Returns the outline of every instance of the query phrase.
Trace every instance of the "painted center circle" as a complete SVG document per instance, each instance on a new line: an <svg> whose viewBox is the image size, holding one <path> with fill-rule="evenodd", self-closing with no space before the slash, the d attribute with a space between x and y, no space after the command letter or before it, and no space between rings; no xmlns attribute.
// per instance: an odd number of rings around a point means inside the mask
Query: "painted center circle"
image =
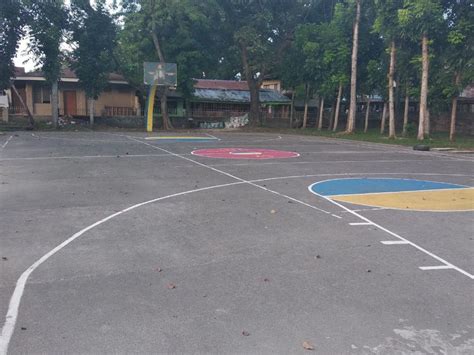
<svg viewBox="0 0 474 355"><path fill-rule="evenodd" d="M309 189L312 193L334 201L349 203L358 205L396 209L426 211L467 211L474 210L474 188L467 186L449 183L410 179L370 178L351 178L347 179L337 179L318 182L311 185Z"/></svg>
<svg viewBox="0 0 474 355"><path fill-rule="evenodd" d="M257 160L274 159L291 158L298 157L299 153L294 152L290 151L286 151L266 149L256 148L218 148L214 149L204 149L196 150L192 152L193 155L212 158L231 159L250 159Z"/></svg>

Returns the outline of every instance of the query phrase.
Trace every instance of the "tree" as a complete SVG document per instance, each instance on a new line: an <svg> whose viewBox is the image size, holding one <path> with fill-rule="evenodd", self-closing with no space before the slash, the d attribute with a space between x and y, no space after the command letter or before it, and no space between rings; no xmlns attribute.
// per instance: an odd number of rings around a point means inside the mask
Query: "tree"
<svg viewBox="0 0 474 355"><path fill-rule="evenodd" d="M21 1L2 1L0 4L0 27L3 31L0 31L0 90L4 90L9 88L11 79L15 73L13 61L17 51L21 37L24 35L24 27L26 20L26 13Z"/></svg>
<svg viewBox="0 0 474 355"><path fill-rule="evenodd" d="M396 61L397 42L400 34L399 28L398 17L394 16L403 5L403 0L376 0L377 16L376 20L374 24L374 28L386 41L390 55L388 78L388 101L389 123L389 138L394 139L395 137L395 108L394 85L394 80Z"/></svg>
<svg viewBox="0 0 474 355"><path fill-rule="evenodd" d="M107 85L108 81L108 74L113 70L114 66L112 58L116 40L116 27L110 15L105 7L105 1L97 1L94 9L90 4L88 0L76 1L72 3L72 12L74 19L72 39L74 47L71 65L79 79L79 83L85 90L88 101L90 124L94 125L94 102Z"/></svg>
<svg viewBox="0 0 474 355"><path fill-rule="evenodd" d="M381 95L384 99L386 77L384 76L386 64L381 56L377 59L373 59L368 62L366 70L366 74L364 82L362 86L363 91L366 95L367 99L366 106L365 118L364 127L364 132L366 133L368 129L369 118L370 112L370 106L371 102L370 97L373 95Z"/></svg>
<svg viewBox="0 0 474 355"><path fill-rule="evenodd" d="M351 63L351 74L350 95L349 112L347 120L346 131L348 133L353 133L355 129L356 109L357 97L356 93L357 83L357 60L358 56L359 34L359 29L361 13L361 0L355 0L355 16L353 28L352 50Z"/></svg>
<svg viewBox="0 0 474 355"><path fill-rule="evenodd" d="M177 62L178 71L178 89L184 96L187 103L193 91L194 78L200 78L204 74L209 75L222 69L220 62L223 56L221 31L215 29L222 26L218 7L214 0L197 1L189 0L155 0L141 1L129 0L124 3L125 14L123 30L119 33L118 47L116 52L119 68L131 83L143 94L146 90L143 81L143 61ZM167 108L168 88L161 87L158 93L160 99L161 111L163 119L163 127L167 129L172 127ZM185 111L189 114L190 108Z"/></svg>
<svg viewBox="0 0 474 355"><path fill-rule="evenodd" d="M447 47L444 53L443 68L450 81L443 86L443 91L446 96L451 99L451 109L450 130L449 137L452 142L455 138L457 110L457 100L460 93L465 86L474 80L474 4L469 1L456 1L447 1L447 5L444 12L448 14L447 19L448 30L447 37Z"/></svg>
<svg viewBox="0 0 474 355"><path fill-rule="evenodd" d="M30 126L34 126L34 119L29 109L19 94L14 84L11 80L15 75L15 69L13 61L17 51L20 39L25 33L24 29L27 19L27 13L23 3L20 1L4 1L0 3L0 27L3 31L0 31L0 92L11 87L25 109L27 113L30 125Z"/></svg>
<svg viewBox="0 0 474 355"><path fill-rule="evenodd" d="M221 29L222 34L232 38L233 42L230 46L240 58L243 75L248 84L250 92L250 107L249 118L252 125L261 124L259 90L264 79L277 71L285 52L290 46L293 39L296 26L304 20L306 14L312 9L311 4L298 1L235 1L219 0L218 2L222 10L225 25Z"/></svg>
<svg viewBox="0 0 474 355"><path fill-rule="evenodd" d="M404 5L402 9L398 10L398 20L400 24L403 35L409 39L414 40L421 40L422 53L421 58L422 67L421 76L420 105L420 109L418 131L417 140L423 140L426 134L430 133L425 131L429 127L428 98L429 62L429 46L430 38L435 38L440 25L443 21L443 10L438 0L404 0Z"/></svg>
<svg viewBox="0 0 474 355"><path fill-rule="evenodd" d="M53 1L41 1L27 0L26 4L29 32L31 39L30 50L34 55L36 64L39 65L44 74L47 81L51 86L51 104L53 125L57 129L58 121L58 109L59 105L58 98L58 82L60 78L63 59L63 55L60 46L63 40L68 24L67 13L63 0Z"/></svg>

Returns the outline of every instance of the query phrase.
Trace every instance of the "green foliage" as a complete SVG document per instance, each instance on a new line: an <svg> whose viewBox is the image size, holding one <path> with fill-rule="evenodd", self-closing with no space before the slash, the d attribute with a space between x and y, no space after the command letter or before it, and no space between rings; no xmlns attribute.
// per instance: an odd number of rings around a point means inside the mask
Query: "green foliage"
<svg viewBox="0 0 474 355"><path fill-rule="evenodd" d="M65 6L63 0L53 1L43 1L25 0L27 15L29 34L31 36L30 51L33 55L36 63L44 73L47 80L51 83L57 81L60 76L62 62L64 58L60 46L64 39L64 35L68 25L68 19Z"/></svg>
<svg viewBox="0 0 474 355"><path fill-rule="evenodd" d="M443 9L440 0L404 0L403 4L403 8L398 10L398 22L399 22L402 35L410 39L417 41L423 33L429 33L432 35L439 30L440 25L443 23Z"/></svg>
<svg viewBox="0 0 474 355"><path fill-rule="evenodd" d="M10 78L14 76L14 66L12 60L16 53L21 36L24 34L24 25L26 21L26 12L22 2L18 0L19 1L0 1L0 82L0 91L9 87L10 85Z"/></svg>
<svg viewBox="0 0 474 355"><path fill-rule="evenodd" d="M74 49L72 55L71 67L74 69L81 85L85 90L87 97L96 99L106 86L108 74L114 69L113 55L116 39L116 27L110 15L106 10L104 2L98 1L94 9L87 1L77 1L72 4L72 12L74 20L72 38Z"/></svg>
<svg viewBox="0 0 474 355"><path fill-rule="evenodd" d="M221 26L221 18L214 0L197 1L191 0L158 0L154 1L128 1L125 8L126 12L123 28L118 37L118 47L116 51L120 69L134 85L144 91L143 83L143 61L159 61L153 42L151 33L155 33L159 40L164 57L167 62L176 62L178 66L178 89L188 97L192 92L193 86L192 78L201 78L204 73L208 74L218 67L219 57L218 49L220 45L215 28Z"/></svg>

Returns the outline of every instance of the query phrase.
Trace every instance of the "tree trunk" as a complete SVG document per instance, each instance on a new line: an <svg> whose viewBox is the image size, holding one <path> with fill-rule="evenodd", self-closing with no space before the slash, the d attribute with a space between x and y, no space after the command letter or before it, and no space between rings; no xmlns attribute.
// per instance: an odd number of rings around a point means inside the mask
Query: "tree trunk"
<svg viewBox="0 0 474 355"><path fill-rule="evenodd" d="M58 82L54 81L52 84L51 98L52 118L54 128L58 128L58 100L59 102L58 95Z"/></svg>
<svg viewBox="0 0 474 355"><path fill-rule="evenodd" d="M246 44L241 41L240 40L241 58L244 72L246 80L248 84L250 93L250 102L249 123L254 126L260 123L260 113L259 90L260 86L257 81L254 77L248 62L248 54Z"/></svg>
<svg viewBox="0 0 474 355"><path fill-rule="evenodd" d="M162 116L163 124L163 129L166 130L173 128L172 124L169 118L167 107L167 99L168 89L169 88L165 87L159 91L160 97L160 104ZM152 31L151 33L154 46L158 56L161 63L165 64L165 58L161 48L160 42L158 37L156 33L156 22L152 17Z"/></svg>
<svg viewBox="0 0 474 355"><path fill-rule="evenodd" d="M319 115L318 130L321 131L322 129L323 122L324 116L324 97L321 97L320 102L320 110Z"/></svg>
<svg viewBox="0 0 474 355"><path fill-rule="evenodd" d="M261 123L260 111L259 90L257 83L252 77L250 80L247 80L249 86L250 92L250 108L249 117L250 125L256 126L257 125Z"/></svg>
<svg viewBox="0 0 474 355"><path fill-rule="evenodd" d="M333 126L333 124L335 116L336 101L334 101L331 108L330 121L327 129L328 131L332 130Z"/></svg>
<svg viewBox="0 0 474 355"><path fill-rule="evenodd" d="M426 110L426 114L424 122L424 131L425 137L429 137L430 133L430 111L428 107Z"/></svg>
<svg viewBox="0 0 474 355"><path fill-rule="evenodd" d="M28 107L21 96L20 95L16 87L12 81L11 86L11 87L15 93L24 109L25 109L27 113L30 126L33 127L35 122L33 117Z"/></svg>
<svg viewBox="0 0 474 355"><path fill-rule="evenodd" d="M452 99L452 106L451 115L450 128L450 132L449 137L450 141L454 141L455 139L456 122L457 110L457 92L456 90L456 94ZM455 73L455 81L456 89L457 91L460 81L461 77L459 73Z"/></svg>
<svg viewBox="0 0 474 355"><path fill-rule="evenodd" d="M90 126L93 126L94 124L94 99L92 98L88 98L89 117L90 121Z"/></svg>
<svg viewBox="0 0 474 355"><path fill-rule="evenodd" d="M383 135L385 130L386 123L387 109L387 104L385 101L383 108L382 116L381 117L381 121L380 134Z"/></svg>
<svg viewBox="0 0 474 355"><path fill-rule="evenodd" d="M425 127L427 124L428 117L427 116L427 107L428 87L429 63L428 42L428 38L426 33L424 33L422 39L422 75L421 82L420 103L419 122L417 140L424 140L425 136Z"/></svg>
<svg viewBox="0 0 474 355"><path fill-rule="evenodd" d="M395 118L394 95L394 78L396 58L396 50L395 43L392 39L390 46L390 61L388 77L388 82L389 104L389 139L395 139Z"/></svg>
<svg viewBox="0 0 474 355"><path fill-rule="evenodd" d="M172 123L171 122L169 118L167 103L167 88L165 88L161 91L160 100L160 107L162 116L163 124L163 129L166 130L173 129Z"/></svg>
<svg viewBox="0 0 474 355"><path fill-rule="evenodd" d="M340 83L339 86L337 100L335 111L334 119L334 123L333 132L336 132L338 124L339 116L340 104L342 96L342 83Z"/></svg>
<svg viewBox="0 0 474 355"><path fill-rule="evenodd" d="M291 98L290 115L290 129L293 128L293 122L294 110L295 94L295 90L293 87L292 92Z"/></svg>
<svg viewBox="0 0 474 355"><path fill-rule="evenodd" d="M357 70L358 42L359 32L360 15L361 11L361 0L356 0L356 16L353 28L353 42L351 64L351 73L350 96L350 102L348 118L347 117L346 132L349 133L353 133L355 129L356 111L356 99L357 101L356 92Z"/></svg>
<svg viewBox="0 0 474 355"><path fill-rule="evenodd" d="M370 97L368 97L367 102L366 112L365 117L364 129L364 133L367 133L368 129L369 118L370 112L370 104L371 102Z"/></svg>
<svg viewBox="0 0 474 355"><path fill-rule="evenodd" d="M309 90L310 87L309 84L306 84L305 87L305 96L304 111L303 120L302 129L305 129L307 125L308 111Z"/></svg>
<svg viewBox="0 0 474 355"><path fill-rule="evenodd" d="M457 96L456 96L452 98L452 108L451 112L450 131L449 138L452 143L455 139L455 130L456 124L457 104Z"/></svg>
<svg viewBox="0 0 474 355"><path fill-rule="evenodd" d="M409 111L409 99L408 88L407 86L405 97L404 108L403 127L403 131L402 135L405 137L407 134L408 115Z"/></svg>

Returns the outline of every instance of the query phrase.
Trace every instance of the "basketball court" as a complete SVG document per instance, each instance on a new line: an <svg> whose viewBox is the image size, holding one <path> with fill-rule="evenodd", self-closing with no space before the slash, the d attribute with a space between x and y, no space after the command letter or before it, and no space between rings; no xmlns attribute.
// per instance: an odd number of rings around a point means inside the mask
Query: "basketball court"
<svg viewBox="0 0 474 355"><path fill-rule="evenodd" d="M442 353L474 354L473 313L474 278L473 215L474 205L473 156L414 151L408 148L304 136L198 131L175 133L59 132L20 132L0 136L0 197L1 251L0 312L2 319L1 353L113 353L304 353L303 342L313 344L315 353L328 354Z"/></svg>

